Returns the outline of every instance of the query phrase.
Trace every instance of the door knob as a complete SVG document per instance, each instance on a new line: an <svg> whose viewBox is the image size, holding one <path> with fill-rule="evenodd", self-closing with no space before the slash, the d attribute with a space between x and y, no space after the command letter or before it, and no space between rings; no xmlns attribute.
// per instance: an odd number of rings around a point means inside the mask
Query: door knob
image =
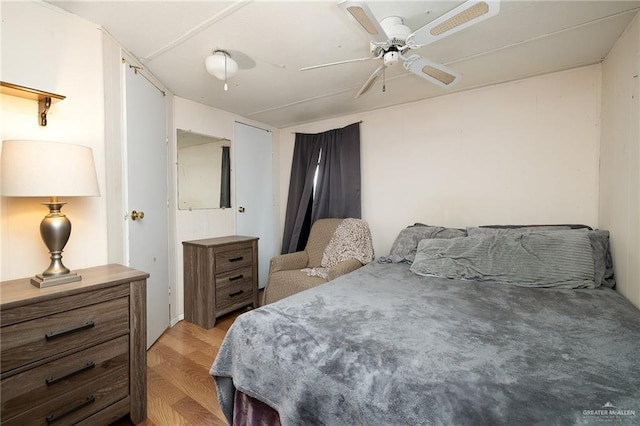
<svg viewBox="0 0 640 426"><path fill-rule="evenodd" d="M133 210L130 216L133 221L138 220L142 220L144 217L144 212L140 211L140 212Z"/></svg>
<svg viewBox="0 0 640 426"><path fill-rule="evenodd" d="M238 212L243 213L245 210L245 208L241 206L238 208Z"/></svg>

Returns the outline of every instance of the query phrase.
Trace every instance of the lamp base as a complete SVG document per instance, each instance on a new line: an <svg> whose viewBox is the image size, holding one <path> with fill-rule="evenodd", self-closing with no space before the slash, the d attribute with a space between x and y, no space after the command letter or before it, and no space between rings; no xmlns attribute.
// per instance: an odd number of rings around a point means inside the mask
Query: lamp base
<svg viewBox="0 0 640 426"><path fill-rule="evenodd" d="M63 275L53 276L44 276L41 274L36 275L35 277L31 278L31 284L39 288L44 288L72 282L80 281L82 277L76 273L71 272Z"/></svg>

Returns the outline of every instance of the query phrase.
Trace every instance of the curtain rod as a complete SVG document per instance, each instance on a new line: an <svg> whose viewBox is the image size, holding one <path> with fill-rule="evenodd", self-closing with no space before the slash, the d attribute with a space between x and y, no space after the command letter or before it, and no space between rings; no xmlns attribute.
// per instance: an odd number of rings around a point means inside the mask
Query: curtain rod
<svg viewBox="0 0 640 426"><path fill-rule="evenodd" d="M270 133L272 133L272 131L267 129L262 128L255 125L250 124L235 120L237 121L234 122L241 124L260 130Z"/></svg>
<svg viewBox="0 0 640 426"><path fill-rule="evenodd" d="M350 124L356 124L356 123L360 124L364 122L361 120L353 123ZM291 134L295 134L299 132L290 132Z"/></svg>

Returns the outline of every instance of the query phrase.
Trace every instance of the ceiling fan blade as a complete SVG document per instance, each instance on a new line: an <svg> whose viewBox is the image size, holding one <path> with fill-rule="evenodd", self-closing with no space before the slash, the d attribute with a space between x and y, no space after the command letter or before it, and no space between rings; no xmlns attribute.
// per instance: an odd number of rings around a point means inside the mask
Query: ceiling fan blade
<svg viewBox="0 0 640 426"><path fill-rule="evenodd" d="M407 44L413 48L426 45L494 16L498 14L500 9L500 0L469 0L421 28L416 31L407 38Z"/></svg>
<svg viewBox="0 0 640 426"><path fill-rule="evenodd" d="M448 88L454 86L460 79L461 75L453 70L445 66L426 59L417 55L412 55L403 63L405 69L443 88Z"/></svg>
<svg viewBox="0 0 640 426"><path fill-rule="evenodd" d="M377 59L381 56L371 56L373 57L369 57L353 59L328 63L312 66L301 68L300 67L300 71L302 71L314 69L331 66L349 63L366 61L374 59Z"/></svg>
<svg viewBox="0 0 640 426"><path fill-rule="evenodd" d="M339 3L339 7L340 7L357 21L360 25L368 34L372 36L374 41L381 42L385 42L388 40L388 36L382 27L373 15L366 3L360 1L344 0Z"/></svg>
<svg viewBox="0 0 640 426"><path fill-rule="evenodd" d="M359 91L355 96L354 99L356 99L369 90L375 83L384 70L385 66L381 65L374 71L368 79L363 85Z"/></svg>

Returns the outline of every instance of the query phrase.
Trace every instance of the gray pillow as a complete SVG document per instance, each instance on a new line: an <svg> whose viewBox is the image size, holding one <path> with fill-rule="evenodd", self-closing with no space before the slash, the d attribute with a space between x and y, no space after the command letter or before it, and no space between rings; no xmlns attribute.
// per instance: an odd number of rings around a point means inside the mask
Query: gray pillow
<svg viewBox="0 0 640 426"><path fill-rule="evenodd" d="M467 227L467 233L469 236L482 235L493 235L500 234L502 235L515 232L521 232L519 233L538 231L547 231L568 230L573 229L568 225L533 225L529 226L508 226L500 227L496 226L482 227Z"/></svg>
<svg viewBox="0 0 640 426"><path fill-rule="evenodd" d="M530 287L581 288L593 288L598 287L594 281L594 265L590 240L586 231L535 231L524 233L513 233L471 236L446 240L421 240L410 271L420 275L433 276L455 279L498 282Z"/></svg>
<svg viewBox="0 0 640 426"><path fill-rule="evenodd" d="M594 267L594 281L598 286L602 285L611 288L615 288L615 279L613 275L613 266L609 243L609 231L603 230L593 230L589 227L585 225L536 225L520 226L517 225L513 226L468 227L467 232L469 236L485 235L503 235L513 233L527 233L541 231L586 230L591 244Z"/></svg>
<svg viewBox="0 0 640 426"><path fill-rule="evenodd" d="M610 288L614 288L616 284L613 271L613 263L610 249L609 232L610 231L597 229L592 231L588 231L588 235L591 243L592 251L594 262L595 278L595 282Z"/></svg>
<svg viewBox="0 0 640 426"><path fill-rule="evenodd" d="M447 239L466 236L466 231L461 229L452 228L448 228L440 226L431 226L417 223L402 230L393 243L390 253L388 257L381 257L378 261L381 263L413 263L418 244L422 239Z"/></svg>

